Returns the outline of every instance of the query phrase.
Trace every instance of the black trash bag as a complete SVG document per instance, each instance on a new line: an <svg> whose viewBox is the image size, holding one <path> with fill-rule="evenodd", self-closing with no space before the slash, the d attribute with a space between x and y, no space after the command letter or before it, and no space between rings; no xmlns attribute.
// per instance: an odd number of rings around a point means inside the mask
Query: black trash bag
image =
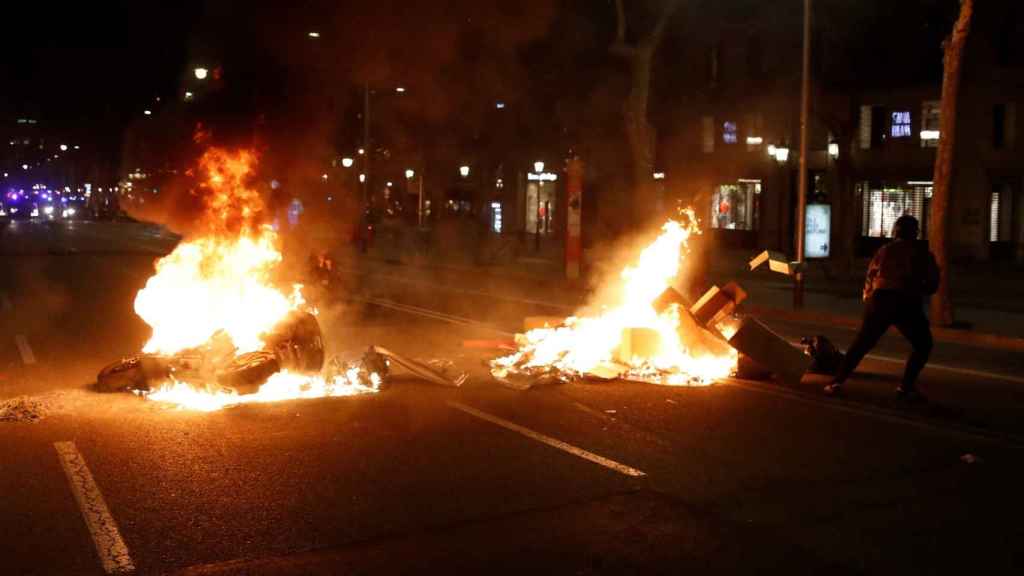
<svg viewBox="0 0 1024 576"><path fill-rule="evenodd" d="M811 357L812 361L808 371L812 373L832 375L837 374L844 358L844 354L838 350L832 342L822 335L810 337L804 337L800 339L803 346L805 354Z"/></svg>

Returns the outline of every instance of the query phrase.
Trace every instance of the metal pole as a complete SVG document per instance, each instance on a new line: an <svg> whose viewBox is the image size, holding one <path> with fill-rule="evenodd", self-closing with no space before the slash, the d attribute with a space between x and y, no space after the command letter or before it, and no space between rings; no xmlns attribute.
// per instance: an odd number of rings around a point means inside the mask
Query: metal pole
<svg viewBox="0 0 1024 576"><path fill-rule="evenodd" d="M810 92L810 49L811 27L811 0L804 0L802 75L800 119L800 152L796 228L795 233L796 260L798 264L798 270L794 276L794 308L803 308L804 279L803 269L805 246L805 226L808 178L807 167L808 144L807 139Z"/></svg>
<svg viewBox="0 0 1024 576"><path fill-rule="evenodd" d="M371 110L370 105L370 90L369 85L367 82L364 86L364 110L363 115L364 119L363 134L363 151L364 149L363 170L364 177L363 186L363 203L368 205L369 201L371 161L370 159L372 146L370 139L371 122L370 117Z"/></svg>
<svg viewBox="0 0 1024 576"><path fill-rule="evenodd" d="M418 225L421 230L423 227L423 180L424 176L421 168L419 176L418 189Z"/></svg>

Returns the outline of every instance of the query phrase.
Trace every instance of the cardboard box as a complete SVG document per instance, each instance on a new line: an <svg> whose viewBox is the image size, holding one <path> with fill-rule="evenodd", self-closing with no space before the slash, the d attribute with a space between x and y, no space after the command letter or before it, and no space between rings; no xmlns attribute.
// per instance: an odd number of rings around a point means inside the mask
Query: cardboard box
<svg viewBox="0 0 1024 576"><path fill-rule="evenodd" d="M811 360L801 349L794 346L760 322L750 317L745 317L738 330L729 340L729 344L739 352L748 356L755 362L773 373L780 382L789 385L799 385L803 375L810 366Z"/></svg>

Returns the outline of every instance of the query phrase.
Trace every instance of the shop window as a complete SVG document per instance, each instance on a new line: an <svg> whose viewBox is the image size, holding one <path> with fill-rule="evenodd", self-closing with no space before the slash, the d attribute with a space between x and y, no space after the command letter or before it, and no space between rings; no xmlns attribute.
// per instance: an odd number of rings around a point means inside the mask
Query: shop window
<svg viewBox="0 0 1024 576"><path fill-rule="evenodd" d="M501 234L503 227L502 204L499 202L492 202L490 206L491 208L491 230L495 233Z"/></svg>
<svg viewBox="0 0 1024 576"><path fill-rule="evenodd" d="M911 215L917 218L921 225L922 236L926 235L932 189L931 182L909 182L904 184L874 183L861 182L857 186L863 200L862 223L862 237L891 237L893 224L901 215Z"/></svg>
<svg viewBox="0 0 1024 576"><path fill-rule="evenodd" d="M759 204L762 184L760 180L748 180L742 179L734 183L718 185L714 190L710 210L711 214L709 220L712 228L732 230L757 230L759 225Z"/></svg>
<svg viewBox="0 0 1024 576"><path fill-rule="evenodd" d="M526 198L526 232L532 234L549 235L554 233L553 226L553 213L556 203L556 188L554 183L544 182L531 182L527 185Z"/></svg>
<svg viewBox="0 0 1024 576"><path fill-rule="evenodd" d="M1000 192L992 192L990 200L990 242L998 242L1001 240L1000 235Z"/></svg>

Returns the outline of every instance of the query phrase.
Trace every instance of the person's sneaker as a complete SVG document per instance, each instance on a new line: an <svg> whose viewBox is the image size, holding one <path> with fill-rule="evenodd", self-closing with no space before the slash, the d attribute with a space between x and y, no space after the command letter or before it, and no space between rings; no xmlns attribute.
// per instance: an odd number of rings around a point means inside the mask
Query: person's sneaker
<svg viewBox="0 0 1024 576"><path fill-rule="evenodd" d="M901 385L896 390L897 398L908 403L927 403L927 398L914 388L905 387Z"/></svg>
<svg viewBox="0 0 1024 576"><path fill-rule="evenodd" d="M842 383L834 381L823 388L826 395L833 396L839 396L843 394L844 388Z"/></svg>

